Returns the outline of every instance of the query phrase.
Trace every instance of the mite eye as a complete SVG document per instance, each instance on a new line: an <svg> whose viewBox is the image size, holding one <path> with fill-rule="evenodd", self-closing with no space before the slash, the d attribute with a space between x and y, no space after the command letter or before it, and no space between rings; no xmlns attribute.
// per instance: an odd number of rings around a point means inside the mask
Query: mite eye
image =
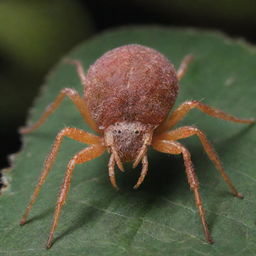
<svg viewBox="0 0 256 256"><path fill-rule="evenodd" d="M139 131L137 130L136 129L135 134L139 134Z"/></svg>
<svg viewBox="0 0 256 256"><path fill-rule="evenodd" d="M121 130L118 130L119 135L121 132Z"/></svg>

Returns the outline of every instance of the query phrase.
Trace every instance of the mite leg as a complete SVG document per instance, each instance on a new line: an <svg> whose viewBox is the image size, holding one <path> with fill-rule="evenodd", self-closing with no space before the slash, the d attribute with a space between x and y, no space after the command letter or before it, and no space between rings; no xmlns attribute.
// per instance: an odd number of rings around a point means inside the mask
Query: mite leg
<svg viewBox="0 0 256 256"><path fill-rule="evenodd" d="M97 144L101 143L101 139L97 136L75 128L66 128L59 132L58 134L53 145L50 153L47 158L45 162L44 168L42 172L37 185L32 196L24 214L20 222L21 226L25 224L30 211L39 193L41 188L44 183L52 165L54 162L62 141L64 137L65 136L80 142L87 144Z"/></svg>
<svg viewBox="0 0 256 256"><path fill-rule="evenodd" d="M202 200L199 191L199 184L197 176L194 170L189 151L182 145L178 142L170 141L156 140L152 145L155 149L161 152L172 154L182 154L184 160L188 182L190 186L191 190L193 190L196 204L197 205L203 228L205 235L206 240L210 243L213 243L212 237L211 237L206 220L205 213L202 203Z"/></svg>
<svg viewBox="0 0 256 256"><path fill-rule="evenodd" d="M217 109L211 107L198 101L187 101L182 104L168 117L166 121L161 124L157 129L158 134L168 130L169 129L174 126L183 119L188 112L193 109L196 108L205 113L216 118L239 123L243 123L250 124L254 122L256 120L252 119L240 119L236 117Z"/></svg>
<svg viewBox="0 0 256 256"><path fill-rule="evenodd" d="M68 63L72 64L76 66L76 69L80 79L82 85L85 85L86 76L81 62L78 60L68 59L63 60Z"/></svg>
<svg viewBox="0 0 256 256"><path fill-rule="evenodd" d="M109 176L111 183L114 188L118 190L119 189L116 183L114 168L115 166L115 157L113 153L112 153L110 157L109 163L108 164Z"/></svg>
<svg viewBox="0 0 256 256"><path fill-rule="evenodd" d="M212 161L216 168L219 172L228 186L230 190L233 195L239 198L243 198L243 195L238 192L228 175L226 173L223 167L219 158L214 149L210 143L207 139L206 135L200 130L198 128L190 126L184 126L172 131L159 135L158 139L165 140L177 140L189 137L195 135L199 138L203 146L203 147L207 154L210 160Z"/></svg>
<svg viewBox="0 0 256 256"><path fill-rule="evenodd" d="M142 161L142 169L141 174L136 184L133 188L136 189L141 185L144 180L146 175L148 171L148 162L147 155L144 155Z"/></svg>
<svg viewBox="0 0 256 256"><path fill-rule="evenodd" d="M51 247L53 238L54 232L57 226L61 211L62 207L65 202L70 186L72 173L76 164L80 164L91 160L99 156L103 153L105 148L98 144L96 145L92 145L88 147L81 151L77 154L69 161L66 172L63 184L62 185L56 206L53 220L52 225L50 232L49 238L47 242L47 246L48 250Z"/></svg>
<svg viewBox="0 0 256 256"><path fill-rule="evenodd" d="M192 55L187 55L182 61L178 70L177 69L177 74L178 80L182 80L181 79L185 74L188 68L188 66L194 58L194 56Z"/></svg>
<svg viewBox="0 0 256 256"><path fill-rule="evenodd" d="M112 155L113 153L114 160L120 170L120 171L124 172L124 168L121 160L115 148L113 147L111 147Z"/></svg>
<svg viewBox="0 0 256 256"><path fill-rule="evenodd" d="M146 133L144 136L144 141L139 153L138 154L133 164L133 168L137 168L136 167L147 152L147 148L150 144L151 146L152 138L152 133Z"/></svg>
<svg viewBox="0 0 256 256"><path fill-rule="evenodd" d="M144 156L145 156L147 152L147 146L149 145L144 143L141 149L134 162L132 167L135 168L136 168L139 163Z"/></svg>
<svg viewBox="0 0 256 256"><path fill-rule="evenodd" d="M66 95L67 96L68 96L76 106L80 112L85 121L94 131L99 132L99 130L97 126L91 117L88 109L87 106L84 101L78 93L78 92L74 90L69 88L66 88L62 90L61 91L54 101L48 106L42 115L37 122L30 126L19 129L22 134L30 133L39 127L45 122L49 115L53 113L60 104Z"/></svg>

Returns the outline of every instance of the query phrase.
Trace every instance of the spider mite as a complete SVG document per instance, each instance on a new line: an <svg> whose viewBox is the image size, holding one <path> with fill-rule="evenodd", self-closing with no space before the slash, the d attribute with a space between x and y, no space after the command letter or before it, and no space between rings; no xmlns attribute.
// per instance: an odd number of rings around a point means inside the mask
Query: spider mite
<svg viewBox="0 0 256 256"><path fill-rule="evenodd" d="M46 248L51 248L54 232L58 223L62 207L66 199L71 181L71 177L76 164L84 163L102 155L106 149L110 154L108 169L110 180L114 188L118 188L116 182L114 168L116 164L121 171L124 171L122 163L133 161L134 168L142 161L142 168L140 176L134 188L138 188L144 180L148 170L147 150L149 146L161 152L171 154L182 154L189 185L194 194L206 239L211 244L213 241L209 232L199 190L199 184L197 176L194 170L189 151L178 140L195 135L199 138L206 153L227 184L232 194L239 198L243 197L237 190L226 173L216 153L203 132L198 128L191 126L185 126L170 130L181 121L190 110L195 108L211 116L222 119L239 123L254 123L252 119L240 119L197 101L187 101L182 104L168 116L168 114L175 102L179 88L178 83L183 76L192 57L189 55L184 58L177 72L168 59L156 50L140 45L132 44L117 48L107 52L94 63L85 74L81 63L76 60L70 61L75 65L82 84L84 88L84 97L82 98L75 90L68 88L63 89L54 101L45 111L38 121L31 126L21 129L23 134L32 132L45 122L47 118L59 105L65 96L69 97L80 112L84 120L99 135L95 135L79 129L66 127L58 133L42 172L40 178L20 223L21 225L25 224L30 211L46 178L55 159L64 136L89 145L79 152L69 161L56 206L52 225Z"/></svg>

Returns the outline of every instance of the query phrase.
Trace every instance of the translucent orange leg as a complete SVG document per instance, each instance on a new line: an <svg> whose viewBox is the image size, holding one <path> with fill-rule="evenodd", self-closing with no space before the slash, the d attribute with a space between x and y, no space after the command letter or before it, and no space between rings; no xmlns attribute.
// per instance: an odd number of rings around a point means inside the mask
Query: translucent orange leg
<svg viewBox="0 0 256 256"><path fill-rule="evenodd" d="M180 105L168 118L168 119L159 126L156 131L158 134L168 130L172 127L174 126L182 120L188 112L194 108L196 108L205 113L211 116L229 121L240 123L250 124L254 122L256 120L252 119L240 119L236 117L217 109L211 107L198 101L187 101Z"/></svg>
<svg viewBox="0 0 256 256"><path fill-rule="evenodd" d="M142 170L139 178L137 182L133 188L136 189L142 184L144 180L146 175L147 175L148 169L148 162L147 155L145 154L142 159Z"/></svg>
<svg viewBox="0 0 256 256"><path fill-rule="evenodd" d="M113 187L118 190L119 189L116 182L114 169L115 165L115 157L113 153L112 153L109 160L108 167L110 181Z"/></svg>
<svg viewBox="0 0 256 256"><path fill-rule="evenodd" d="M21 226L25 224L30 211L32 207L35 202L38 195L42 186L44 183L52 165L54 162L64 136L66 136L77 141L87 144L96 144L100 145L101 141L100 137L75 128L66 128L59 132L58 134L53 145L50 153L45 163L44 168L41 174L37 185L32 196L23 216L20 222Z"/></svg>
<svg viewBox="0 0 256 256"><path fill-rule="evenodd" d="M69 161L66 172L63 184L62 185L58 199L56 206L53 220L52 225L50 232L49 238L47 242L47 246L48 250L51 247L53 238L54 232L57 226L61 211L62 207L65 202L70 186L71 181L71 177L76 164L80 164L91 160L99 156L104 152L105 148L98 144L96 145L92 145L88 147L81 151L77 154Z"/></svg>
<svg viewBox="0 0 256 256"><path fill-rule="evenodd" d="M82 85L85 85L86 76L81 62L79 60L65 59L65 61L72 64L76 66L76 69L80 79Z"/></svg>
<svg viewBox="0 0 256 256"><path fill-rule="evenodd" d="M180 143L172 141L156 140L155 140L152 145L155 149L161 152L172 154L182 154L184 160L188 182L190 186L191 190L193 190L195 198L195 202L198 208L199 213L203 227L204 232L206 240L210 243L213 243L212 237L211 237L206 220L205 213L202 203L202 201L199 190L199 184L197 176L194 170L189 151L182 145Z"/></svg>
<svg viewBox="0 0 256 256"><path fill-rule="evenodd" d="M188 66L194 58L194 56L192 55L187 55L182 61L178 70L177 69L177 74L178 80L182 80L181 79L185 74L188 68Z"/></svg>
<svg viewBox="0 0 256 256"><path fill-rule="evenodd" d="M100 133L100 132L97 126L94 121L91 117L89 111L85 102L78 93L78 92L74 90L69 88L66 88L62 90L61 91L54 101L48 106L42 115L37 122L30 126L26 127L20 129L20 132L24 134L29 133L33 131L39 127L45 122L49 115L53 113L60 104L66 95L67 96L68 96L76 106L80 112L86 123L95 131Z"/></svg>
<svg viewBox="0 0 256 256"><path fill-rule="evenodd" d="M219 172L228 186L230 190L233 195L239 198L243 198L243 195L239 193L233 184L231 180L225 172L225 171L218 156L210 143L207 139L206 135L200 130L198 128L190 126L184 126L172 131L165 133L162 134L157 137L157 139L166 140L177 140L189 137L195 135L199 138L210 160L212 161L216 168Z"/></svg>

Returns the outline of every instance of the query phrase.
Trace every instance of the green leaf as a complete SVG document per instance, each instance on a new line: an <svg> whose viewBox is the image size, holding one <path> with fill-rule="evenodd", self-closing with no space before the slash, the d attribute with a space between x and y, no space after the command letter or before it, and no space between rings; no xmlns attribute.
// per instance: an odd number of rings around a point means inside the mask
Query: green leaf
<svg viewBox="0 0 256 256"><path fill-rule="evenodd" d="M64 207L55 236L55 242L50 250L46 251L45 246L48 236L56 200L68 160L85 145L65 139L54 166L33 208L27 225L20 227L19 222L36 183L46 157L58 131L67 126L89 130L72 103L67 98L57 111L37 131L25 136L22 151L16 156L12 170L8 172L10 184L7 191L0 198L0 255L34 255L105 255L117 256L126 255L226 255L255 255L256 247L255 209L256 161L255 155L256 135L255 127L223 121L208 116L196 110L192 111L180 125L188 124L197 126L207 133L237 189L245 196L244 200L237 199L230 194L226 185L204 153L198 139L194 137L181 141L190 149L195 168L200 180L202 197L210 229L215 242L212 246L206 243L192 193L187 183L182 158L151 151L149 159L149 173L138 191L132 190L141 169L132 170L128 164L126 173L117 172L117 180L121 190L116 192L109 183L107 170L108 154L82 165L76 167L67 201ZM85 70L100 56L108 50L118 46L130 43L137 43L153 47L167 56L177 68L185 54L193 54L195 58L181 84L176 106L187 100L201 100L210 105L240 117L247 118L255 117L255 100L256 90L255 83L256 49L238 40L231 40L220 34L186 29L147 27L134 28L130 27L104 33L84 43L70 53L67 57L82 60ZM74 67L61 62L56 69L51 72L44 87L31 112L29 122L36 121L44 109L55 97L63 87L72 87L83 93Z"/></svg>

